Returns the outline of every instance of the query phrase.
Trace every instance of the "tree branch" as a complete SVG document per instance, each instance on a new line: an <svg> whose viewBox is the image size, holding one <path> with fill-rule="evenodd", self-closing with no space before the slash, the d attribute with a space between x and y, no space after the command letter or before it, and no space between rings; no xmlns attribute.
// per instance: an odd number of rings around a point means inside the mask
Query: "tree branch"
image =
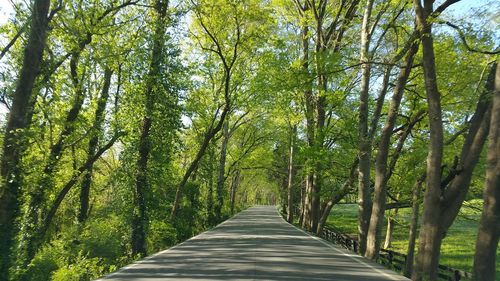
<svg viewBox="0 0 500 281"><path fill-rule="evenodd" d="M460 28L460 27L448 21L447 21L443 23L454 29L458 32L459 36L459 37L467 50L471 51L469 52L474 52L484 54L493 55L500 54L500 49L494 50L495 51L482 50L476 49L471 47L468 43L466 39L465 34Z"/></svg>

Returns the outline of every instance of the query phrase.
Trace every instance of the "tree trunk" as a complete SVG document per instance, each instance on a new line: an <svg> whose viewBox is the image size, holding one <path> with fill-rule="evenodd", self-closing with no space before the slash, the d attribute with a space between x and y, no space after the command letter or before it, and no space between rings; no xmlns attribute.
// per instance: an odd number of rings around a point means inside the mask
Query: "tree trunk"
<svg viewBox="0 0 500 281"><path fill-rule="evenodd" d="M66 114L62 130L59 135L57 142L51 145L47 160L44 168L42 178L30 189L28 204L29 208L24 215L23 222L22 221L24 230L20 238L22 246L18 252L19 262L25 267L34 257L42 241L43 237L38 237L36 233L39 233L40 221L44 219L46 212L44 204L46 191L53 190L55 185L54 181L54 177L57 170L57 166L64 152L67 138L75 131L75 122L79 115L84 102L85 95L80 77L78 77L78 66L81 53L90 42L92 37L90 33L87 33L84 39L81 39L77 50L72 53L70 63L70 74L75 94L70 110Z"/></svg>
<svg viewBox="0 0 500 281"><path fill-rule="evenodd" d="M443 129L441 109L441 98L438 90L432 34L432 25L427 23L427 19L433 10L431 0L425 0L425 7L421 7L420 0L415 0L417 16L417 23L421 36L423 55L423 63L425 86L427 99L430 136L428 148L426 179L427 186L424 198L424 211L422 221L422 226L419 238L419 249L415 269L413 275L413 279L418 281L423 279L432 281L437 279L437 268L439 260L439 251L441 244L439 229L439 216L440 210L439 206L441 191L441 168L443 153Z"/></svg>
<svg viewBox="0 0 500 281"><path fill-rule="evenodd" d="M392 237L394 226L394 219L391 219L393 218L389 216L387 219L387 226L385 239L383 248L386 249L390 248L391 247Z"/></svg>
<svg viewBox="0 0 500 281"><path fill-rule="evenodd" d="M233 215L234 214L235 206L236 195L237 189L239 185L240 181L240 175L241 173L239 169L235 169L231 184L231 192L230 205L231 215Z"/></svg>
<svg viewBox="0 0 500 281"><path fill-rule="evenodd" d="M218 176L216 194L217 192L217 203L215 207L215 214L218 220L222 219L221 218L224 198L224 187L225 175L226 159L228 142L230 137L229 130L229 125L227 120L223 126L222 132L223 136L221 147L220 157L219 162L219 169Z"/></svg>
<svg viewBox="0 0 500 281"><path fill-rule="evenodd" d="M315 128L316 124L315 119L315 99L312 88L312 84L308 83L307 88L304 92L305 108L307 145L312 148L315 146ZM312 226L313 216L313 201L315 186L314 178L315 176L314 169L310 169L306 178L306 197L303 222L305 227L310 230ZM302 29L302 70L309 75L309 36L310 38L308 22L304 22ZM306 12L311 9L307 1L304 5L303 11ZM315 163L308 162L315 167Z"/></svg>
<svg viewBox="0 0 500 281"><path fill-rule="evenodd" d="M358 232L359 250L362 255L365 255L371 209L370 182L370 169L371 147L368 133L368 116L369 112L368 107L371 65L368 63L369 59L369 47L370 43L369 24L374 0L367 0L364 12L362 25L361 36L360 63L361 61L361 81L359 101L358 132L359 151L358 186L358 206L359 210L358 221Z"/></svg>
<svg viewBox="0 0 500 281"><path fill-rule="evenodd" d="M375 167L375 183L373 203L367 238L367 247L365 256L370 259L377 259L380 249L380 245L381 239L380 234L385 210L387 186L388 179L387 166L388 159L391 143L390 141L396 121L407 80L410 74L414 56L418 50L418 43L414 43L408 53L405 62L400 71L396 84L385 124L381 136L378 148L378 152Z"/></svg>
<svg viewBox="0 0 500 281"><path fill-rule="evenodd" d="M474 169L479 160L480 156L482 150L488 134L491 115L492 96L494 91L495 75L496 70L494 64L491 68L486 82L485 89L480 95L475 111L471 119L465 140L462 146L459 162L457 169L452 169L449 176L444 179L441 184L441 188L445 190L441 197L441 226L444 234L452 224L458 214L462 204L466 197L472 177ZM448 183L448 178L452 178L451 182Z"/></svg>
<svg viewBox="0 0 500 281"><path fill-rule="evenodd" d="M486 90L481 94L461 151L460 163L461 169L452 177L441 178L441 164L443 147L442 124L440 113L439 94L437 90L432 40L430 33L425 32L421 42L424 47L424 75L428 96L430 125L431 129L431 139L427 164L427 188L424 199L424 211L419 239L419 251L413 276L418 281L423 279L436 280L439 261L440 246L444 236L456 217L464 200L468 190L474 168L479 160L480 154L488 133L491 101L488 101L488 91L492 92L493 69L486 84ZM429 179L431 172L433 179Z"/></svg>
<svg viewBox="0 0 500 281"><path fill-rule="evenodd" d="M146 202L146 195L148 188L148 163L150 151L150 132L152 124L156 90L155 83L160 83L158 80L161 73L161 61L164 51L166 23L168 4L168 0L157 0L154 7L155 13L158 18L156 19L151 59L146 81L145 98L144 108L145 112L142 122L141 130L138 147L138 155L135 178L134 207L132 221L132 233L131 240L133 256L146 256L146 229L147 225Z"/></svg>
<svg viewBox="0 0 500 281"><path fill-rule="evenodd" d="M214 144L208 148L208 170L209 176L208 174L209 181L208 179L207 201L207 217L208 225L214 225L216 220L215 218L214 211L213 186L214 188L214 163L216 160L214 148Z"/></svg>
<svg viewBox="0 0 500 281"><path fill-rule="evenodd" d="M491 281L495 281L496 265L496 255L500 234L500 163L499 159L500 149L500 64L497 64L494 90L493 103L489 132L489 142L487 152L487 159L486 178L484 194L484 201L483 210L478 231L474 261L473 272L474 280Z"/></svg>
<svg viewBox="0 0 500 281"><path fill-rule="evenodd" d="M306 195L306 191L305 180L302 184L301 182L301 190L300 188L301 194L300 209L299 220L298 224L303 227L304 225L304 219L305 205Z"/></svg>
<svg viewBox="0 0 500 281"><path fill-rule="evenodd" d="M394 227L396 223L395 219L391 216L388 216L387 221L387 227L385 239L383 248L385 249L389 249L391 247L392 243L392 239ZM399 209L400 208L395 208L394 211L393 216L396 217L398 213Z"/></svg>
<svg viewBox="0 0 500 281"><path fill-rule="evenodd" d="M34 0L28 40L24 49L22 66L13 96L11 111L9 113L5 131L0 167L2 182L0 193L0 280L9 280L9 268L11 264L11 255L15 236L17 232L16 220L19 215L22 180L21 161L27 145L26 140L23 134L29 128L33 109L31 105L36 95L33 94L34 83L39 74L45 46L48 26L48 20L47 16L50 6L50 0Z"/></svg>
<svg viewBox="0 0 500 281"><path fill-rule="evenodd" d="M104 84L97 105L94 118L94 122L91 135L92 135L87 148L87 161L95 155L101 135L102 135L106 105L108 101L112 74L112 70L108 67L106 67L104 73ZM80 207L77 217L78 223L83 223L88 217L89 211L90 188L92 183L93 163L89 168L87 173L84 176L81 184L80 195Z"/></svg>
<svg viewBox="0 0 500 281"><path fill-rule="evenodd" d="M307 174L305 180L305 185L304 192L305 198L304 196L303 211L303 216L302 227L306 229L310 230L311 222L311 217L310 212L311 212L310 208L310 204L311 198L310 199L311 189L311 179L310 181L311 175Z"/></svg>
<svg viewBox="0 0 500 281"><path fill-rule="evenodd" d="M287 220L289 223L293 223L294 204L293 195L293 172L294 174L293 167L293 160L294 148L295 138L297 130L297 126L295 125L294 125L290 132L289 154L288 169L287 193L287 204L288 208L287 215Z"/></svg>
<svg viewBox="0 0 500 281"><path fill-rule="evenodd" d="M416 240L417 234L420 200L420 196L422 187L421 187L425 179L426 174L424 173L417 181L413 189L412 202L412 213L410 226L409 233L407 253L406 264L405 263L404 276L409 278L413 270L414 257Z"/></svg>
<svg viewBox="0 0 500 281"><path fill-rule="evenodd" d="M77 169L76 169L71 178L63 187L59 192L56 197L44 218L43 222L40 228L38 236L41 239L45 239L46 234L60 205L68 193L74 185L76 185L82 174L87 172L90 166L94 164L102 155L104 153L113 146L116 141L124 134L122 133L117 133L102 147L90 158L81 166Z"/></svg>

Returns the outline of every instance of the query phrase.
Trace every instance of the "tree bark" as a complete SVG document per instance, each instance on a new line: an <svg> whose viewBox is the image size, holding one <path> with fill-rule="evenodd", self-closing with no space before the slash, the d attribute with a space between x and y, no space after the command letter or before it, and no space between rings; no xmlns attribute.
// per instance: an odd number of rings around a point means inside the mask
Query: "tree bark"
<svg viewBox="0 0 500 281"><path fill-rule="evenodd" d="M414 257L416 240L417 235L419 212L420 201L420 197L423 181L424 183L426 174L424 173L417 181L413 188L412 201L412 213L410 226L409 233L406 262L404 272L404 276L410 278L413 270Z"/></svg>
<svg viewBox="0 0 500 281"><path fill-rule="evenodd" d="M307 144L311 148L315 146L315 129L316 125L315 118L315 99L312 88L312 83L307 83L307 88L304 92L306 127L306 132ZM312 211L313 204L314 180L315 174L314 169L310 169L306 177L305 201L303 213L304 215L303 221L304 227L310 230L312 226L313 216L313 209ZM309 42L310 36L308 23L304 21L301 32L302 48L302 55L301 60L302 66L302 70L306 75L310 75L309 48ZM302 13L307 13L311 8L307 0L305 2L302 8L301 6ZM313 163L308 159L309 164L315 167L315 163Z"/></svg>
<svg viewBox="0 0 500 281"><path fill-rule="evenodd" d="M113 71L107 66L104 71L104 82L100 96L98 100L97 106L94 117L94 123L92 129L92 136L89 142L87 150L87 160L88 160L95 155L101 135L102 135L103 127L105 116L105 111L109 96L109 91L111 83L111 79ZM89 168L87 173L84 176L81 184L80 195L80 206L77 217L78 223L82 223L88 218L89 212L90 187L92 183L93 163Z"/></svg>
<svg viewBox="0 0 500 281"><path fill-rule="evenodd" d="M311 228L311 221L310 208L311 208L310 204L311 198L310 199L311 190L311 186L310 188L311 182L310 177L311 177L308 173L305 177L305 182L304 180L305 185L304 190L303 214L302 227L303 228L310 230Z"/></svg>
<svg viewBox="0 0 500 281"><path fill-rule="evenodd" d="M367 240L371 208L370 183L370 171L371 145L368 133L368 116L369 112L368 107L369 89L371 66L368 62L369 60L369 49L370 41L369 24L374 0L367 0L363 17L361 33L361 47L360 51L361 73L361 81L359 101L358 130L359 168L358 166L358 207L359 211L358 218L358 231L359 251L364 256L367 245Z"/></svg>
<svg viewBox="0 0 500 281"><path fill-rule="evenodd" d="M234 174L232 178L231 185L231 194L230 205L231 215L233 215L235 210L236 193L241 179L241 171L238 169L234 171Z"/></svg>
<svg viewBox="0 0 500 281"><path fill-rule="evenodd" d="M394 229L395 221L392 217L388 217L387 220L387 227L385 239L383 248L386 249L390 248L391 247L393 231ZM396 214L398 209L395 209L395 214Z"/></svg>
<svg viewBox="0 0 500 281"><path fill-rule="evenodd" d="M304 180L302 184L301 182L301 187L300 192L301 190L301 195L300 200L301 198L300 205L300 209L299 220L298 224L303 227L304 225L305 208L306 194L306 185Z"/></svg>
<svg viewBox="0 0 500 281"><path fill-rule="evenodd" d="M151 60L146 80L145 99L144 109L145 113L142 122L140 137L138 147L138 156L135 177L134 207L132 221L132 235L131 239L133 256L146 256L146 227L147 222L146 205L146 194L148 190L148 176L147 178L149 156L151 148L150 145L150 132L153 120L154 98L157 90L155 84L160 83L158 80L161 74L161 60L164 53L166 22L169 0L157 0L154 7L154 10L158 18L156 19Z"/></svg>
<svg viewBox="0 0 500 281"><path fill-rule="evenodd" d="M443 155L443 128L441 108L441 97L438 90L434 49L433 47L432 24L433 17L438 13L450 5L459 1L453 0L446 0L435 12L433 9L433 0L424 0L424 6L421 5L420 0L414 0L416 15L417 26L421 37L425 86L427 100L429 125L430 133L429 150L427 158L427 163L426 180L427 186L424 198L424 212L422 218L422 225L419 237L419 249L415 267L412 277L414 281L419 281L423 279L432 281L437 279L440 250L442 239L440 231L440 216L436 215L441 213L440 205L441 187L441 167Z"/></svg>
<svg viewBox="0 0 500 281"><path fill-rule="evenodd" d="M222 141L219 162L219 167L216 192L217 194L217 203L215 207L215 214L217 219L219 220L221 219L222 211L224 200L224 187L226 167L226 162L227 148L230 136L229 131L229 125L227 120L223 126L222 132L223 136Z"/></svg>
<svg viewBox="0 0 500 281"><path fill-rule="evenodd" d="M500 64L496 64L496 70L493 103L489 132L489 142L487 152L487 163L483 210L478 231L475 254L474 258L473 275L473 280L490 281L495 281L496 265L496 255L500 234L500 133Z"/></svg>
<svg viewBox="0 0 500 281"><path fill-rule="evenodd" d="M420 0L415 0L417 16L417 23L421 33L421 38L423 53L423 62L425 86L427 99L430 134L430 138L428 149L426 179L427 187L424 198L424 210L419 240L419 250L413 278L415 280L436 280L441 242L439 230L439 216L435 215L440 213L439 207L441 190L440 186L441 182L441 166L443 154L443 129L441 109L441 98L438 90L435 66L435 59L432 34L432 25L427 22L427 18L432 12L432 1L425 0L425 6L421 7Z"/></svg>
<svg viewBox="0 0 500 281"><path fill-rule="evenodd" d="M441 216L441 226L443 235L452 224L458 214L463 201L464 201L468 191L474 169L479 160L482 149L487 138L491 116L492 94L494 90L495 76L495 66L492 66L486 82L485 89L480 95L475 111L470 122L469 129L465 138L458 164L456 169L452 169L449 176L442 180L441 187L444 191L441 198L441 207L442 211Z"/></svg>
<svg viewBox="0 0 500 281"><path fill-rule="evenodd" d="M214 225L216 220L215 218L214 211L213 186L214 188L214 163L216 160L215 152L214 148L215 144L214 144L208 148L208 154L207 152L208 160L208 174L209 181L208 179L207 202L207 217L208 225Z"/></svg>
<svg viewBox="0 0 500 281"><path fill-rule="evenodd" d="M11 110L8 116L3 144L2 155L0 161L0 170L2 181L0 196L0 280L9 280L9 268L11 264L11 255L15 236L17 232L16 220L20 211L20 200L22 184L22 176L21 165L22 157L26 149L26 140L23 132L28 129L31 123L32 101L35 97L33 93L35 80L38 77L45 47L48 27L48 20L47 16L50 6L50 0L34 0L28 40L24 49L22 66L14 93Z"/></svg>
<svg viewBox="0 0 500 281"><path fill-rule="evenodd" d="M375 183L373 203L367 238L367 247L365 256L370 259L377 259L379 254L381 238L380 234L385 211L387 187L387 183L389 179L387 171L387 165L391 142L390 141L396 121L407 80L410 74L414 56L418 50L418 43L414 43L408 53L405 61L401 69L397 80L386 121L383 129L378 147L378 152L375 167Z"/></svg>
<svg viewBox="0 0 500 281"><path fill-rule="evenodd" d="M287 204L288 208L287 213L287 220L289 223L293 223L294 204L293 191L293 162L294 146L297 129L297 125L294 125L292 129L291 127L290 133L289 152L288 167L287 194Z"/></svg>

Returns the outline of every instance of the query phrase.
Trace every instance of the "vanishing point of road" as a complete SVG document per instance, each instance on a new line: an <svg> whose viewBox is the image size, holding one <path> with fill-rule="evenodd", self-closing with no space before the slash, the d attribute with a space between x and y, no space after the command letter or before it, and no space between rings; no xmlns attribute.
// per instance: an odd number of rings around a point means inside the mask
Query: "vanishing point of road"
<svg viewBox="0 0 500 281"><path fill-rule="evenodd" d="M274 206L257 206L245 210L211 230L194 237L178 245L125 267L99 280L147 281L172 280L274 280L293 281L297 280L316 281L363 281L410 280L377 264L323 240L309 235L284 221Z"/></svg>

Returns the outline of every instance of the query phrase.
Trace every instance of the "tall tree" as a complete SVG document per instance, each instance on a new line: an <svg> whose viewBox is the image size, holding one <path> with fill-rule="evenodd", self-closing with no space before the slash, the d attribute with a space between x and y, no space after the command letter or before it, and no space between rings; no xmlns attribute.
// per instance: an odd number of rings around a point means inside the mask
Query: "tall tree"
<svg viewBox="0 0 500 281"><path fill-rule="evenodd" d="M287 220L289 223L293 223L294 205L294 195L293 184L294 168L294 164L293 160L294 156L294 150L295 140L297 132L297 125L292 125L290 129L289 151L287 175L287 207L288 205L287 213Z"/></svg>
<svg viewBox="0 0 500 281"><path fill-rule="evenodd" d="M365 256L371 259L377 259L379 254L381 240L380 233L385 210L387 187L387 183L389 179L388 163L388 159L390 147L390 141L396 121L405 86L411 71L414 56L418 50L418 44L414 42L408 53L405 61L401 68L394 90L394 94L391 101L387 117L381 135L378 147L377 157L375 167L375 182L373 203L367 238L367 249Z"/></svg>
<svg viewBox="0 0 500 281"><path fill-rule="evenodd" d="M306 136L310 155L307 161L308 169L306 198L303 224L309 229L316 232L321 214L321 193L323 181L324 163L319 155L325 151L325 144L327 121L329 73L328 60L333 59L335 55L340 53L346 32L351 25L357 10L359 1L355 0L349 1L341 1L335 5L329 5L330 0L312 1L294 1L299 17L301 44L301 58L302 74L305 80L303 90L304 113L306 121Z"/></svg>
<svg viewBox="0 0 500 281"><path fill-rule="evenodd" d="M369 87L371 67L369 63L370 29L370 19L374 1L372 0L367 0L363 16L361 35L361 47L360 51L361 73L362 77L361 79L359 101L359 114L358 137L359 146L358 189L358 206L359 210L358 219L358 230L359 250L361 254L365 254L371 210L370 179L371 144L368 132L369 114L368 102L369 98Z"/></svg>
<svg viewBox="0 0 500 281"><path fill-rule="evenodd" d="M419 0L415 0L414 4L416 12L417 24L421 37L425 86L429 119L430 139L428 148L426 180L427 186L424 198L424 212L422 218L422 225L419 236L419 249L412 278L416 280L437 280L441 242L448 229L456 217L468 190L473 170L478 160L487 135L490 114L489 109L491 102L487 97L492 88L492 83L494 75L490 74L486 85L486 89L480 96L466 136L462 147L459 162L462 168L458 173L454 168L448 176L442 177L441 167L443 159L443 126L441 102L441 96L438 89L435 56L432 29L432 24L436 17L448 7L458 1L446 1L434 10L433 1L425 0L423 7Z"/></svg>
<svg viewBox="0 0 500 281"><path fill-rule="evenodd" d="M495 82L489 134L489 142L487 152L487 164L483 211L479 225L474 260L473 272L474 280L492 281L495 280L496 262L496 253L500 236L500 162L499 158L500 150L500 64L496 63L496 69Z"/></svg>
<svg viewBox="0 0 500 281"><path fill-rule="evenodd" d="M35 0L33 2L29 36L24 51L22 66L13 97L12 106L8 119L4 138L2 155L0 162L0 171L2 179L0 198L0 280L8 280L12 249L17 227L15 222L20 210L20 200L22 184L22 178L21 163L27 141L24 133L29 127L31 123L32 109L30 105L32 104L35 81L40 73L40 69L46 42L49 18L50 0Z"/></svg>
<svg viewBox="0 0 500 281"><path fill-rule="evenodd" d="M87 157L87 161L94 156L98 148L99 140L103 138L101 137L104 123L106 106L109 98L109 93L113 71L112 69L106 66L104 70L104 80L100 97L99 97L94 117L94 122L91 129L91 137L88 144ZM77 219L81 224L88 218L89 212L90 189L92 184L93 170L93 164L92 164L85 175L82 181L80 191L80 206L77 217Z"/></svg>
<svg viewBox="0 0 500 281"><path fill-rule="evenodd" d="M434 214L438 214L441 178L441 166L443 155L443 129L441 107L441 98L438 90L436 72L435 58L432 32L433 4L433 0L424 0L423 6L420 0L414 0L418 28L421 36L423 55L423 62L426 94L427 98L429 121L430 134L429 149L427 160L427 174L426 178L427 188L424 199L424 211L421 231L420 232L420 249L417 260L417 265L413 274L415 280L421 280L427 278L433 281L437 276L437 268L439 257L440 240L438 230L439 218ZM454 1L446 1L443 5L451 5Z"/></svg>
<svg viewBox="0 0 500 281"><path fill-rule="evenodd" d="M215 207L215 214L218 220L222 219L221 218L223 205L224 205L224 188L226 168L227 148L230 137L229 126L228 120L227 119L223 126L222 133L222 140L219 161L219 170L218 174L216 191L217 195L217 203Z"/></svg>
<svg viewBox="0 0 500 281"><path fill-rule="evenodd" d="M145 80L144 105L144 116L142 122L138 147L138 154L135 178L134 207L132 225L132 255L146 256L146 229L148 219L146 215L146 195L148 191L148 161L150 156L151 146L150 140L151 128L153 122L155 97L161 89L161 82L162 60L165 53L165 34L168 22L168 14L169 0L156 0L154 4L154 31L152 39L152 51L150 59L149 69Z"/></svg>
<svg viewBox="0 0 500 281"><path fill-rule="evenodd" d="M251 62L258 48L256 47L263 35L267 33L267 10L263 9L264 3L255 0L243 2L208 1L201 0L197 1L191 1L194 18L193 23L193 33L194 42L207 56L207 62L211 63L216 74L209 78L214 86L212 90L215 101L215 112L211 114L200 145L184 172L176 191L171 211L171 219L175 219L179 209L185 187L206 151L210 143L222 129L230 111L235 109L234 105L237 98L237 92L239 85L235 79L238 72L245 69L244 65ZM244 77L241 72L240 77Z"/></svg>

